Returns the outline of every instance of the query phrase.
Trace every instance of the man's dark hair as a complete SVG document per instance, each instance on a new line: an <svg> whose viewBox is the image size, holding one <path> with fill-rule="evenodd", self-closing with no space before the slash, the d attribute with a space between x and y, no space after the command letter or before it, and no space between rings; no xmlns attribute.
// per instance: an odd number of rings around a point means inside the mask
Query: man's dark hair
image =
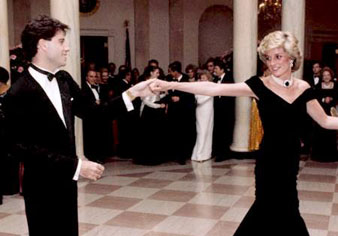
<svg viewBox="0 0 338 236"><path fill-rule="evenodd" d="M212 57L211 57L207 59L206 64L210 63L210 62L214 63L215 61L216 60Z"/></svg>
<svg viewBox="0 0 338 236"><path fill-rule="evenodd" d="M174 72L177 72L182 73L182 67L181 62L177 61L172 62L169 66L170 70Z"/></svg>
<svg viewBox="0 0 338 236"><path fill-rule="evenodd" d="M312 66L316 64L318 64L322 69L323 67L323 63L321 61L315 60L314 62L313 60Z"/></svg>
<svg viewBox="0 0 338 236"><path fill-rule="evenodd" d="M193 70L196 74L197 71L197 67L195 65L191 64L190 64L186 66L185 71L187 73L189 73L189 70Z"/></svg>
<svg viewBox="0 0 338 236"><path fill-rule="evenodd" d="M224 70L225 72L226 70L226 65L223 61L219 60L215 60L214 64L215 68L217 65L219 68Z"/></svg>
<svg viewBox="0 0 338 236"><path fill-rule="evenodd" d="M152 59L148 61L148 66L149 66L154 63L158 66L159 64L158 60L154 59Z"/></svg>
<svg viewBox="0 0 338 236"><path fill-rule="evenodd" d="M40 39L51 40L55 35L60 30L64 32L70 28L67 25L62 23L58 20L57 20L45 15L42 15L35 19L34 19L27 24L21 35L21 39L22 45L23 50L27 59L27 60L31 60L35 56L37 52L37 45Z"/></svg>
<svg viewBox="0 0 338 236"><path fill-rule="evenodd" d="M153 72L157 69L159 69L158 67L152 66L147 66L144 71L143 76L144 74L145 79L150 77L151 76L151 72Z"/></svg>
<svg viewBox="0 0 338 236"><path fill-rule="evenodd" d="M5 83L7 83L9 79L9 74L7 70L5 68L1 67L0 68L0 82Z"/></svg>

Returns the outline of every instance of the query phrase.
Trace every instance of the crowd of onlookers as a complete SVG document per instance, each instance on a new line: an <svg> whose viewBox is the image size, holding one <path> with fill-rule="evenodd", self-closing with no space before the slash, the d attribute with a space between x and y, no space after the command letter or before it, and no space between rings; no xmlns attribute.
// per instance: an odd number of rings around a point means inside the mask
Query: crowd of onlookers
<svg viewBox="0 0 338 236"><path fill-rule="evenodd" d="M305 129L303 141L303 153L310 155L312 160L324 162L331 162L338 161L337 144L337 132L334 130L328 130L321 128L318 124L313 122L310 118L308 118ZM327 66L323 66L318 60L312 64L312 76L305 78L307 81L316 92L318 101L324 110L328 115L336 115L336 107L338 103L338 87L337 80L335 77L334 72L331 68Z"/></svg>
<svg viewBox="0 0 338 236"><path fill-rule="evenodd" d="M97 156L98 138L100 143L110 147L116 147L102 156L109 156L116 154L121 157L133 158L136 163L143 164L157 164L169 161L176 161L182 165L187 160L203 161L215 157L215 161L221 161L231 157L229 148L232 141L234 122L234 97L212 97L197 95L176 91L170 91L149 97L135 100L135 110L125 118L118 120L108 129L104 128L100 129L102 123L93 122L92 128L96 124L95 135L89 135L91 140L85 143L85 148L92 147L93 152ZM95 70L95 65L91 63L86 75L86 80L88 84L100 87L96 102L104 101L108 97L120 95L124 91L140 81L155 78L166 80L175 80L179 82L211 81L217 83L233 83L231 59L209 58L201 68L189 63L183 72L181 62L175 61L169 65L166 75L155 59L149 60L148 64L141 75L137 68L131 69L121 65L115 74L115 64L110 63L107 68L102 68L96 72L96 78L90 82L89 75ZM310 155L313 160L322 161L337 161L336 131L324 130L308 118L304 128L304 133L302 143L302 153ZM323 67L320 62L314 62L312 76L304 78L315 89L320 103L327 114L333 113L337 103L337 83L333 70L328 67ZM108 136L103 130L113 130ZM87 132L85 127L84 137L89 136Z"/></svg>
<svg viewBox="0 0 338 236"><path fill-rule="evenodd" d="M99 116L83 120L84 153L89 160L103 162L109 157L116 155L122 158L132 159L136 164L155 165L170 161L175 161L183 165L189 159L199 162L215 158L215 161L222 161L231 158L230 146L232 141L235 118L235 99L232 97L192 95L181 91L169 90L169 91L142 98L138 98L133 101L134 110L113 122L104 116ZM189 82L208 81L216 83L233 83L232 68L232 55L229 54L222 58L209 58L204 65L199 67L189 64L183 71L182 64L177 60L169 64L167 73L163 71L155 58L150 60L141 74L137 68L132 69L124 65L118 67L113 63L98 68L93 61L82 68L82 89L84 97L94 103L103 104L120 95L129 88L141 81L152 79L158 79L181 82ZM304 133L302 141L302 152L311 156L312 160L327 162L338 161L337 150L337 136L336 131L322 129L309 118L304 125ZM320 62L314 62L312 76L304 78L313 88L316 92L318 100L327 114L335 115L338 96L338 85L332 69L328 67L323 67ZM11 53L11 82L14 83L27 68L27 63L21 58L20 50L16 49ZM2 120L1 103L8 89L9 74L4 68L0 68L0 123ZM11 188L3 187L6 193L13 193L18 189L18 185L10 184ZM9 169L19 169L17 164L8 162ZM1 139L6 138L1 133Z"/></svg>
<svg viewBox="0 0 338 236"><path fill-rule="evenodd" d="M133 102L134 110L122 118L111 123L103 117L83 121L84 133L84 146L85 154L90 160L103 161L107 157L114 155L124 158L132 158L135 163L151 165L159 164L168 161L176 161L181 164L185 164L186 160L205 161L214 156L218 162L229 158L234 122L234 97L220 97L196 96L184 92L171 90L167 92L137 99ZM110 99L120 95L129 88L139 82L150 79L158 79L181 82L209 81L219 83L233 83L229 65L225 60L210 58L202 69L190 63L183 72L182 63L175 61L168 65L168 71L167 75L161 68L157 60L153 59L149 61L141 75L136 68L132 69L122 65L115 74L116 67L114 63L110 63L107 67L96 68L95 63L90 63L84 68L82 88L85 96L98 104L106 102Z"/></svg>

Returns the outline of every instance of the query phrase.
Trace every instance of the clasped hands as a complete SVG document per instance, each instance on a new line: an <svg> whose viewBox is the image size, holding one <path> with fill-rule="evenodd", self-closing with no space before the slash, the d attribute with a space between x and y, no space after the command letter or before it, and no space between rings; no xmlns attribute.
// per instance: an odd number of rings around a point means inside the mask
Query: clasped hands
<svg viewBox="0 0 338 236"><path fill-rule="evenodd" d="M144 81L137 84L129 89L129 92L132 93L133 96L138 97L144 97L153 95L157 94L161 91L166 91L170 89L170 82L164 81L165 80L154 79L151 79Z"/></svg>

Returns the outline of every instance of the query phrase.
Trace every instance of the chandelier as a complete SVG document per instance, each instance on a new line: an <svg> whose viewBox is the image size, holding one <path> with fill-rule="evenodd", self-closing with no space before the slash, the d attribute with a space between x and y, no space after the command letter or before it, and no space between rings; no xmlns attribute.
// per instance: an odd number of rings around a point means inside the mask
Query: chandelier
<svg viewBox="0 0 338 236"><path fill-rule="evenodd" d="M280 17L281 13L281 9L282 5L281 0L264 0L259 4L258 9L258 14L265 20L272 20Z"/></svg>

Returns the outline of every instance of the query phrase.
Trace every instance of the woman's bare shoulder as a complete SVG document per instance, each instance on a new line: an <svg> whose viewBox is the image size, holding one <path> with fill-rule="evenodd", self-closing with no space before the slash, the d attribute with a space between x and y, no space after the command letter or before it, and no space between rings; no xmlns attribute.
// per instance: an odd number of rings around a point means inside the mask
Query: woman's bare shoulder
<svg viewBox="0 0 338 236"><path fill-rule="evenodd" d="M305 82L307 81L301 79L295 78L296 82L297 83L299 88L304 90L309 88L311 87L308 82Z"/></svg>

